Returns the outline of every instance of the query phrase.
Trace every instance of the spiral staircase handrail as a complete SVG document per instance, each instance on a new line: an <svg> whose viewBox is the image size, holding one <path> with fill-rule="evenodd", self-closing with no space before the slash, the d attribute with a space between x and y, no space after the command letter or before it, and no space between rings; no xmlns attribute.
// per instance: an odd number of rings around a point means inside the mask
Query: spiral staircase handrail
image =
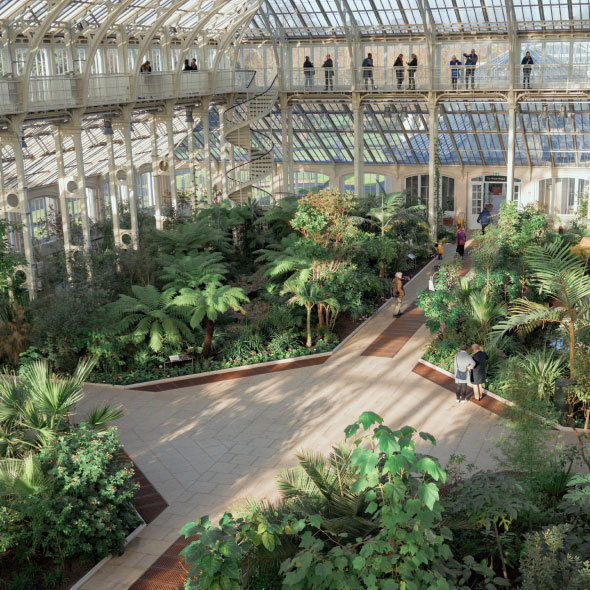
<svg viewBox="0 0 590 590"><path fill-rule="evenodd" d="M278 96L278 90L275 85L279 75L275 75L271 83L264 91L242 101L226 110L223 115L225 123L233 124L235 126L240 126L246 123L249 117L241 118L236 117L236 113L241 113L245 105L268 94L273 90L275 90ZM245 114L247 115L247 110Z"/></svg>

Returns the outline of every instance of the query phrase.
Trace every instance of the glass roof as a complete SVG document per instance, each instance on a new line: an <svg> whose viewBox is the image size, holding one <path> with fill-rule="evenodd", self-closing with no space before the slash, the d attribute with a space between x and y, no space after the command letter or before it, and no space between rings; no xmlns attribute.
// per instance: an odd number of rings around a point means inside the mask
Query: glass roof
<svg viewBox="0 0 590 590"><path fill-rule="evenodd" d="M268 37L280 32L289 37L304 38L313 35L344 35L346 28L355 27L361 35L383 34L387 35L424 33L425 20L432 24L435 33L456 32L463 30L506 30L509 17L503 0L380 0L248 0L148 0L0 0L0 17L6 24L24 27L37 27L51 16L50 30L58 30L69 24L81 24L86 28L98 28L116 11L117 16L113 25L142 28L149 27L162 18L162 25L188 31L200 22L203 13L216 7L217 16L207 23L207 30L222 30L236 13L242 13L249 7L260 6L259 11L251 21L250 37ZM574 28L589 28L579 21L590 19L590 3L586 0L513 0L514 14L519 30L572 29L571 21L578 21Z"/></svg>
<svg viewBox="0 0 590 590"><path fill-rule="evenodd" d="M517 112L515 162L517 166L590 166L590 101L566 105L567 117L561 117L562 103L549 103L546 114L541 103L521 103ZM506 104L501 102L471 102L457 101L441 104L439 114L439 157L442 165L486 166L505 165L508 140L508 114ZM426 165L428 161L430 121L426 104L373 103L364 106L364 158L366 164ZM353 121L349 103L306 102L294 105L293 123L294 133L294 160L298 163L353 163ZM42 186L57 182L54 127L42 123L25 128L25 173L28 187ZM83 142L85 172L88 177L108 173L108 160L102 119L90 118L84 121ZM151 162L151 137L148 113L136 113L133 120L132 133L134 166L138 168ZM278 103L270 115L257 123L254 128L270 134L275 143L275 160L282 161L281 136L282 123ZM181 167L188 157L185 111L180 108L173 119L177 166ZM218 112L214 107L209 114L212 157L219 160L220 149ZM10 148L3 148L2 155L4 181L8 186L16 182L16 170ZM116 130L113 138L117 165L124 165L126 156L122 136ZM74 146L67 140L64 146L66 174L73 173L75 166ZM201 149L204 144L201 122L197 121L193 131L198 160L202 157ZM168 151L165 126L158 125L158 151L164 157ZM235 148L235 160L245 160L245 153Z"/></svg>

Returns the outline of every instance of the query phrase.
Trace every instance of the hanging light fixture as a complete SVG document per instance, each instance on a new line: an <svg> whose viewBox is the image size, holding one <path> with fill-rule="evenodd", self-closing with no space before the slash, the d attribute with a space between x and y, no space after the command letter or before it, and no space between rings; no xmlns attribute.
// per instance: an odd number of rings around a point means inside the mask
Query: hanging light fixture
<svg viewBox="0 0 590 590"><path fill-rule="evenodd" d="M107 119L105 119L103 123L103 131L104 135L111 136L113 135L113 131L112 124L111 120Z"/></svg>
<svg viewBox="0 0 590 590"><path fill-rule="evenodd" d="M170 26L170 34L172 35L176 35L177 33L177 28L173 26Z"/></svg>
<svg viewBox="0 0 590 590"><path fill-rule="evenodd" d="M188 123L193 123L194 121L192 109L188 108L186 109L185 118L185 122Z"/></svg>
<svg viewBox="0 0 590 590"><path fill-rule="evenodd" d="M560 118L564 119L567 117L567 113L565 104L562 104L560 108L559 114Z"/></svg>

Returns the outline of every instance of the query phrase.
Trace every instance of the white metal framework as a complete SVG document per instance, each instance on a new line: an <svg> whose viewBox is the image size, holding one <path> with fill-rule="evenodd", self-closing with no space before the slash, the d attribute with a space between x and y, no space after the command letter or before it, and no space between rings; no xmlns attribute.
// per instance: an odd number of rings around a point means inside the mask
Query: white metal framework
<svg viewBox="0 0 590 590"><path fill-rule="evenodd" d="M32 296L35 290L35 253L48 203L54 203L61 217L64 248L69 252L91 247L93 220L110 220L119 246L133 247L137 240L138 210L152 213L160 227L166 206L180 209L212 201L215 196L240 200L282 168L280 194L294 191L297 163L352 164L357 195L363 196L365 166L428 166L429 195L434 195L436 150L441 166L502 166L507 176L507 199L513 198L514 167L585 168L590 163L590 3L580 0L124 0L110 2L69 0L0 0L0 210L22 228L10 238L27 259L25 271ZM53 187L53 197L37 200L39 187ZM467 61L471 48L479 56L475 65ZM429 214L434 218L435 198L429 198ZM533 64L521 63L528 51Z"/></svg>

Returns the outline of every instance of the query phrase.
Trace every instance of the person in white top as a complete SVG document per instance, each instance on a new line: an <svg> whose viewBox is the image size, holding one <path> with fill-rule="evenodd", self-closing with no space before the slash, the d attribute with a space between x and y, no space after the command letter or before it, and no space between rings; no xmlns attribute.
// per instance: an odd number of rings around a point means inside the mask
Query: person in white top
<svg viewBox="0 0 590 590"><path fill-rule="evenodd" d="M466 402L467 386L469 379L469 372L474 364L472 357L468 354L466 345L463 345L460 350L456 355L454 359L454 369L456 388L456 402L464 403Z"/></svg>

